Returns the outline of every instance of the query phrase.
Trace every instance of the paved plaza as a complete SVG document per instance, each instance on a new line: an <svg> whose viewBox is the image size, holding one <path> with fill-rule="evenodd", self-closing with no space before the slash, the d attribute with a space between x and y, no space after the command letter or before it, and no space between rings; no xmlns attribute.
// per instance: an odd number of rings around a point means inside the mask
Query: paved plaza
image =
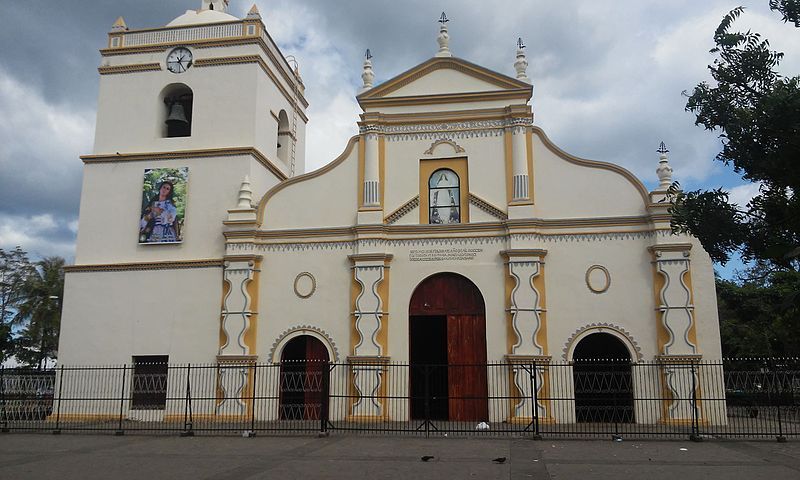
<svg viewBox="0 0 800 480"><path fill-rule="evenodd" d="M345 436L340 434L326 438L306 437L179 437L132 435L117 437L109 435L63 435L10 433L0 435L0 478L5 479L189 479L243 480L248 479L413 479L612 479L643 478L647 480L738 479L764 479L775 480L800 478L800 441L791 438L789 442L710 440L700 443L686 441L576 440L480 439ZM427 463L420 459L424 456L433 456ZM502 464L492 460L502 457L506 459Z"/></svg>

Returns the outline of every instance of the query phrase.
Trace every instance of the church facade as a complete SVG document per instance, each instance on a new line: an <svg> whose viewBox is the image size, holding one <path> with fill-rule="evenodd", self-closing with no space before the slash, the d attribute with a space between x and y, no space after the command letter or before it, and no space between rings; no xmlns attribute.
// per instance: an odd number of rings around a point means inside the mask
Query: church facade
<svg viewBox="0 0 800 480"><path fill-rule="evenodd" d="M671 233L667 197L672 171L662 148L650 189L622 166L574 157L554 145L534 121L524 48L520 42L511 77L453 56L444 16L437 37L439 48L430 59L376 86L369 55L363 67L358 134L347 142L340 156L316 171L303 174L307 99L299 72L271 39L255 6L243 20L226 13L227 1L204 0L200 10L190 11L161 28L131 31L119 18L102 53L95 150L85 157L76 262L67 271L58 361L65 365L101 365L155 362L217 365L216 401L207 407L209 415L244 416L253 380L248 365L312 359L344 364L357 400L343 409L348 419L378 418L390 412L378 397L406 395L415 386L390 380L389 364L508 365L507 390L529 400L532 388L554 391L573 388L548 378L547 365L594 357L661 363L655 389L680 400L692 397L690 371L669 366L721 358L712 261L695 238ZM668 408L636 413L639 422L691 420L690 406L676 399ZM479 395L486 390L485 370L473 368L449 380L451 388ZM527 400L487 414L490 420L531 418L533 406ZM539 417L566 422L542 404L535 406ZM536 388L527 382L530 369L536 370Z"/></svg>

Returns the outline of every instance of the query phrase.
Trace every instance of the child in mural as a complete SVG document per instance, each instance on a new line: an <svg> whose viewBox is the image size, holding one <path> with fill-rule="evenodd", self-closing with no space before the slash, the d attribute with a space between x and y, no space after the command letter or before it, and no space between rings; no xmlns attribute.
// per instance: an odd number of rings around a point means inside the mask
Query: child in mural
<svg viewBox="0 0 800 480"><path fill-rule="evenodd" d="M163 181L159 186L158 192L157 196L152 199L143 210L140 222L140 243L153 243L174 242L178 241L178 235L176 230L177 222L177 210L173 202L174 184L169 181Z"/></svg>

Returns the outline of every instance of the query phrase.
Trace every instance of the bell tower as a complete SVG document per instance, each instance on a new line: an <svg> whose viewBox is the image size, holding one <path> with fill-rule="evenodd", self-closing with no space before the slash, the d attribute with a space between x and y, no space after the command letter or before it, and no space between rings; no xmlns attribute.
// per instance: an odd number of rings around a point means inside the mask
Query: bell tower
<svg viewBox="0 0 800 480"><path fill-rule="evenodd" d="M245 176L256 200L278 182L304 172L304 148L307 102L304 96L304 86L294 59L291 65L268 34L255 5L242 20L228 13L228 0L201 0L199 10L188 10L162 28L131 29L121 16L113 25L106 48L101 49L100 79L94 151L82 158L86 166L76 261L82 263L147 260L212 258L223 256L224 240L220 233L228 209L237 205L237 195ZM172 248L148 248L129 242L131 219L138 216L143 171L152 168L189 168L183 244ZM100 202L118 212L131 211L112 220L104 217L100 210L89 207ZM108 225L97 233L91 225ZM130 189L123 197L120 187L124 184ZM113 195L105 191L104 185L113 186Z"/></svg>

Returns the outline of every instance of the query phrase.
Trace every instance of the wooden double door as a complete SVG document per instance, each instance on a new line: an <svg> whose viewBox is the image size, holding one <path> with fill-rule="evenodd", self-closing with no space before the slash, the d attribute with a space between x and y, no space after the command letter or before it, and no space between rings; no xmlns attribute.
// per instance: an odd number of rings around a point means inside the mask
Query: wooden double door
<svg viewBox="0 0 800 480"><path fill-rule="evenodd" d="M409 313L409 325L411 416L415 419L462 421L488 421L488 404L485 307L482 295L476 286L465 277L452 273L441 273L428 278L417 287L411 299Z"/></svg>

